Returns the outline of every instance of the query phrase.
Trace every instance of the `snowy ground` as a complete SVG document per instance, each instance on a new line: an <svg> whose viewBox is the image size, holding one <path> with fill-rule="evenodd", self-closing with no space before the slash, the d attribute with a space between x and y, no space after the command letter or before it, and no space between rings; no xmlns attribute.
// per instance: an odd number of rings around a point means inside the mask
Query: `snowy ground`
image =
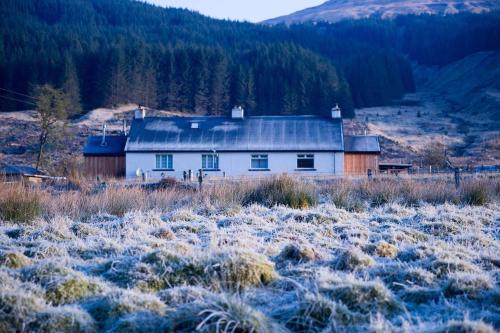
<svg viewBox="0 0 500 333"><path fill-rule="evenodd" d="M166 214L133 212L122 218L106 215L96 216L87 221L74 221L60 217L30 225L0 224L0 332L93 332L97 331L126 332L200 331L205 332L368 332L490 332L500 329L500 206L477 207L448 205L408 208L394 204L357 213L341 210L330 204L323 204L307 210L298 210L282 207L183 208Z"/></svg>

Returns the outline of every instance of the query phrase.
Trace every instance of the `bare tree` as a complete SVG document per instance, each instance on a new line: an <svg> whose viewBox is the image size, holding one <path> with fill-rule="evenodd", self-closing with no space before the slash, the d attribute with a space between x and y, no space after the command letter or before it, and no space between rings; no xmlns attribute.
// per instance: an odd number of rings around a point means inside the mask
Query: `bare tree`
<svg viewBox="0 0 500 333"><path fill-rule="evenodd" d="M37 118L40 128L36 165L37 170L41 165L45 148L49 141L57 138L64 132L63 128L67 122L69 102L64 93L60 90L56 89L49 85L44 85L36 88L35 94L36 96L36 104Z"/></svg>
<svg viewBox="0 0 500 333"><path fill-rule="evenodd" d="M429 144L423 152L423 162L427 165L440 168L446 167L447 165L446 146L438 141L433 143Z"/></svg>

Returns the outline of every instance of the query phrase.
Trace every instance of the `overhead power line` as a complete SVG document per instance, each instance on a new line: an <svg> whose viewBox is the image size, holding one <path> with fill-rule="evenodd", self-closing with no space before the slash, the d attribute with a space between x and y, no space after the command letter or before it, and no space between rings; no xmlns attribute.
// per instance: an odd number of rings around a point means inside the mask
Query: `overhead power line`
<svg viewBox="0 0 500 333"><path fill-rule="evenodd" d="M2 90L8 92L12 94L14 94L25 97L35 100L36 100L36 98L32 96L25 94L21 93L11 90L3 88L0 88L0 90Z"/></svg>
<svg viewBox="0 0 500 333"><path fill-rule="evenodd" d="M0 99L1 98L14 101L20 102L33 105L33 106L37 106L35 105L37 104L31 101L28 101L15 98L11 97L5 96L0 95Z"/></svg>

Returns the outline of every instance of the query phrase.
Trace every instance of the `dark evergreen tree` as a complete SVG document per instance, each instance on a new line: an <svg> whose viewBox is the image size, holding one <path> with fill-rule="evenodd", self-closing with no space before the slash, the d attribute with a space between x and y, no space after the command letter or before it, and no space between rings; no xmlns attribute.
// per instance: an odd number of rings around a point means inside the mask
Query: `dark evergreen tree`
<svg viewBox="0 0 500 333"><path fill-rule="evenodd" d="M79 77L77 72L76 67L72 59L68 55L65 59L65 65L62 86L61 84L62 89L66 96L68 103L68 116L77 115L82 112L81 103Z"/></svg>
<svg viewBox="0 0 500 333"><path fill-rule="evenodd" d="M500 49L500 13L464 14L442 17L432 16L406 16L391 20L372 19L275 27L211 19L186 10L165 9L136 1L122 0L39 0L35 1L1 0L0 5L0 87L26 95L33 94L33 87L47 83L64 88L73 104L72 109L77 110L79 102L86 109L132 102L154 107L206 114L225 114L235 104L244 106L250 114L326 114L338 101L345 117L352 117L354 107L385 105L415 89L410 62L415 61L427 65L443 65L475 52ZM0 97L0 110L28 109L31 105L23 99L17 101L2 93Z"/></svg>

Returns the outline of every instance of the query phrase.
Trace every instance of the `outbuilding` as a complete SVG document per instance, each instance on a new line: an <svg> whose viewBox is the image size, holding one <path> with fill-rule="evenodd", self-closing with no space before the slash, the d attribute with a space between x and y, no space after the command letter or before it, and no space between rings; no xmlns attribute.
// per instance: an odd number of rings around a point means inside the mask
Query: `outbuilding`
<svg viewBox="0 0 500 333"><path fill-rule="evenodd" d="M41 182L42 177L46 177L45 173L42 172L35 168L31 166L25 165L18 165L7 164L0 166L0 178L2 178L6 181L10 182L15 181L21 181L23 180L34 183L38 183Z"/></svg>
<svg viewBox="0 0 500 333"><path fill-rule="evenodd" d="M84 148L84 171L85 175L94 177L98 176L109 177L125 177L125 146L128 136L122 135L106 136L104 133L102 136L90 136Z"/></svg>
<svg viewBox="0 0 500 333"><path fill-rule="evenodd" d="M367 175L370 169L373 175L379 171L379 157L381 153L381 149L378 136L344 136L344 174L350 176L363 175Z"/></svg>

